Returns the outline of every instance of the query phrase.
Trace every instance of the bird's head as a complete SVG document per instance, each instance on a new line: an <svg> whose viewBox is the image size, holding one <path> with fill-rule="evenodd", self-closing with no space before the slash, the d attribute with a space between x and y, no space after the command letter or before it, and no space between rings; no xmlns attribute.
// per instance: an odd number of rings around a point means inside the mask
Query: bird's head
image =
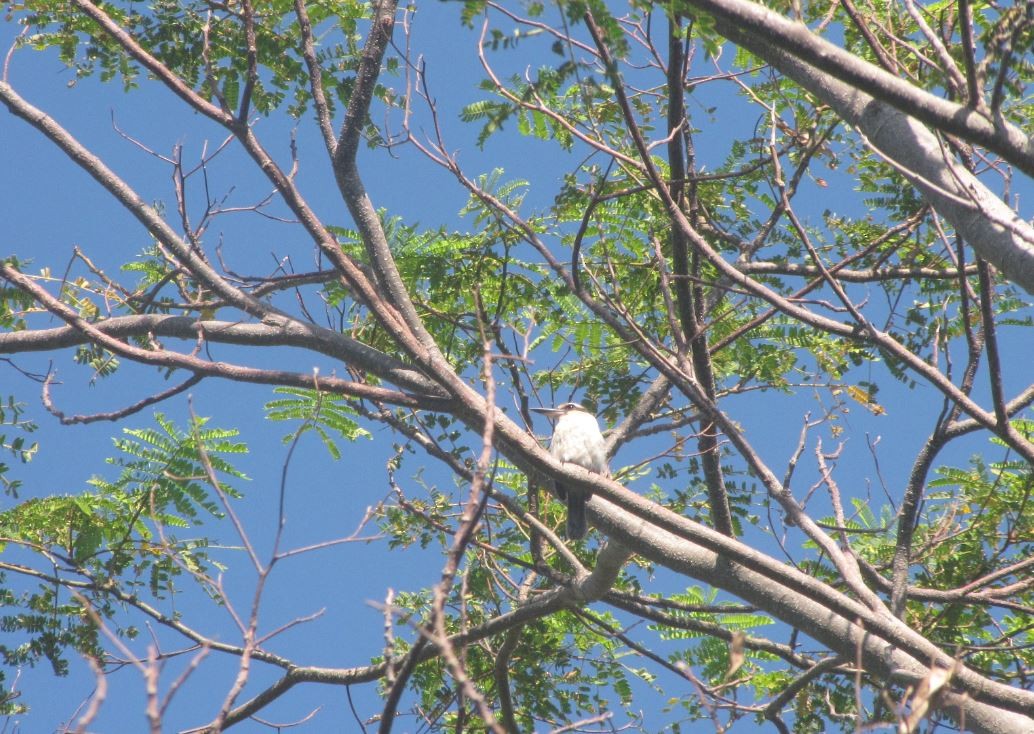
<svg viewBox="0 0 1034 734"><path fill-rule="evenodd" d="M579 403L569 402L550 408L531 408L532 411L543 414L552 419L558 419L566 415L580 413L589 415L593 415L589 410Z"/></svg>

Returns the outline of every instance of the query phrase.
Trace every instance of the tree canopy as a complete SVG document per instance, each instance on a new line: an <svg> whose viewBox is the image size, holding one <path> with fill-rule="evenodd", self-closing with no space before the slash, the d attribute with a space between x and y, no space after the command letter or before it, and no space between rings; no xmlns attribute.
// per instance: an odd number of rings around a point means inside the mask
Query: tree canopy
<svg viewBox="0 0 1034 734"><path fill-rule="evenodd" d="M101 235L51 242L57 221L87 230L96 214L63 197L6 217L31 222L35 241L4 241L0 255L0 405L2 714L32 729L47 681L21 686L21 671L46 666L58 678L81 670L93 685L79 709L60 712L68 731L95 730L115 711L131 710L151 728L220 731L258 723L373 731L779 731L931 731L939 725L998 734L1033 730L1034 383L1029 380L1034 244L1026 200L1034 170L1030 4L709 0L651 3L471 1L430 6L336 2L31 0L8 7L0 131L28 130L62 160L44 179L80 176L111 202ZM605 429L611 477L556 461L545 446L550 427L529 409L571 400L590 406ZM112 454L82 467L81 487L51 486L21 465L68 461L67 444L97 423L111 429ZM106 135L78 132L96 109L38 106L33 97L63 85L116 106ZM591 494L587 541L567 542L553 481ZM340 612L359 592L337 574L345 564L379 589L374 611ZM317 600L315 608L270 590L286 576ZM283 439L283 453L247 454L271 434ZM376 568L422 567L419 583ZM58 64L70 70L63 83L32 71ZM240 418L238 401L262 409L259 421ZM352 517L327 516L345 493ZM300 496L318 517L298 517ZM0 173L13 192L21 173Z"/></svg>

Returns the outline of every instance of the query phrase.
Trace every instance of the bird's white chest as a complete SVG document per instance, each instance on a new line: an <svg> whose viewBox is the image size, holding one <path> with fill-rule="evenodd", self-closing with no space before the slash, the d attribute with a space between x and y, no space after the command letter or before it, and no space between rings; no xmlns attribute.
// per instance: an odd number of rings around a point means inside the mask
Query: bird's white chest
<svg viewBox="0 0 1034 734"><path fill-rule="evenodd" d="M585 413L571 413L560 417L556 424L550 446L550 453L560 461L574 463L596 472L605 473L607 464L604 440L595 417Z"/></svg>

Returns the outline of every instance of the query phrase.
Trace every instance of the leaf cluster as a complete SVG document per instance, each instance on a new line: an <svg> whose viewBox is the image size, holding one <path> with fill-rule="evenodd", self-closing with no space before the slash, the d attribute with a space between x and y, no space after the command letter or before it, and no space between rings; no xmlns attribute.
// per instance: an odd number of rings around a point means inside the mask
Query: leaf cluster
<svg viewBox="0 0 1034 734"><path fill-rule="evenodd" d="M101 619L115 621L126 603L144 596L171 601L180 577L186 575L206 585L207 569L213 564L207 553L208 540L202 535L180 538L178 533L198 527L206 517L221 517L220 503L241 494L230 484L220 480L217 491L209 485L208 466L215 476L246 479L223 455L243 453L247 447L232 441L238 431L205 427L206 419L195 419L186 431L178 428L162 414L155 414L156 428L124 429L125 437L114 442L120 454L107 462L121 470L113 481L94 476L91 490L27 499L0 513L0 543L5 555L40 555L50 559L52 570L40 573L27 566L7 564L0 591L4 600L0 628L22 640L15 646L1 645L0 654L6 667L15 667L48 661L58 676L68 672L68 650L102 660L98 626ZM115 624L121 635L133 637L136 629Z"/></svg>

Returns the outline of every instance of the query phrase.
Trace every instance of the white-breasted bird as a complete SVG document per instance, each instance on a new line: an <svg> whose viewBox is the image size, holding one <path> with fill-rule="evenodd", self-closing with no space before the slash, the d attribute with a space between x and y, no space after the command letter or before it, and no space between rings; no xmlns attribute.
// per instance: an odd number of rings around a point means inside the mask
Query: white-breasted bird
<svg viewBox="0 0 1034 734"><path fill-rule="evenodd" d="M605 476L610 476L604 439L595 416L579 403L568 402L553 408L532 408L532 410L546 415L555 421L549 451L558 461L573 463ZM585 536L587 529L585 503L592 493L584 493L581 489L567 488L557 481L555 487L557 497L567 504L566 534L569 539L576 540Z"/></svg>

